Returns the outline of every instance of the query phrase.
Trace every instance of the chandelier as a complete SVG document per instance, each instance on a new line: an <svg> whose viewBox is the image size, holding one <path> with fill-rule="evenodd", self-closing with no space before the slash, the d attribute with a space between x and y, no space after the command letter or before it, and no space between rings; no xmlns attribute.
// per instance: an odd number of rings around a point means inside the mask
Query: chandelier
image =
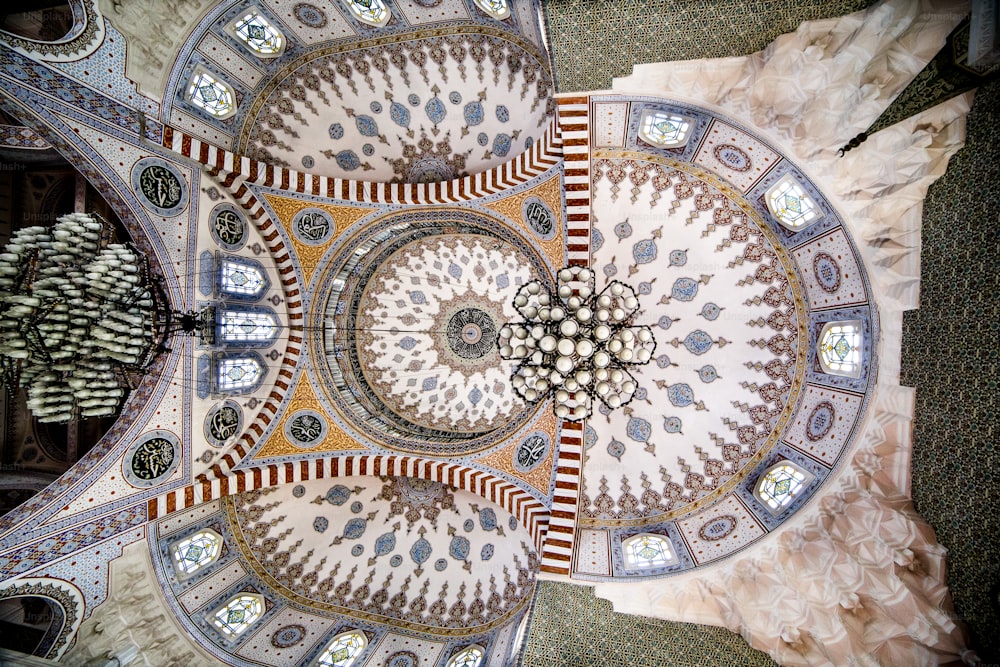
<svg viewBox="0 0 1000 667"><path fill-rule="evenodd" d="M161 350L164 295L154 279L146 256L132 244L114 243L112 225L93 214L73 213L59 218L53 227L32 226L18 230L0 253L0 382L9 391L25 386L28 407L40 422L59 422L115 414L124 398L128 379L125 372L145 370Z"/></svg>
<svg viewBox="0 0 1000 667"><path fill-rule="evenodd" d="M525 320L503 324L499 332L497 344L501 358L519 362L511 375L512 387L525 400L533 404L552 396L554 400L553 411L556 416L571 421L580 421L591 416L595 398L611 411L631 402L638 384L628 368L649 363L657 343L649 326L633 326L632 321L640 306L633 288L619 280L612 281L599 293L595 293L593 271L580 267L566 267L557 272L558 286L555 294L537 279L521 286L512 303Z"/></svg>

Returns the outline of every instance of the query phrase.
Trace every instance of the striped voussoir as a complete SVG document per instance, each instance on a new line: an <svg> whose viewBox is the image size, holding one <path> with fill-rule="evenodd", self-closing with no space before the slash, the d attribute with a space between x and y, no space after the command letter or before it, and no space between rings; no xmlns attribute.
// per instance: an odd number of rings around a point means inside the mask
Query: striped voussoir
<svg viewBox="0 0 1000 667"><path fill-rule="evenodd" d="M590 195L589 98L584 96L566 96L556 98L558 103L556 121L561 139L561 146L564 163L564 181L567 223L567 257L569 265L590 266L590 240L591 230Z"/></svg>
<svg viewBox="0 0 1000 667"><path fill-rule="evenodd" d="M583 451L583 424L563 421L560 432L555 487L545 541L542 548L541 570L548 573L569 575L574 541Z"/></svg>
<svg viewBox="0 0 1000 667"><path fill-rule="evenodd" d="M220 477L203 476L195 483L163 494L147 502L148 520L156 520L177 511L226 496L286 484L359 475L384 476L405 476L431 480L471 492L503 508L517 518L530 533L537 549L541 550L548 520L548 510L541 502L513 484L500 479L485 471L473 469L457 463L404 456L378 455L336 455L322 458L255 466L231 471Z"/></svg>

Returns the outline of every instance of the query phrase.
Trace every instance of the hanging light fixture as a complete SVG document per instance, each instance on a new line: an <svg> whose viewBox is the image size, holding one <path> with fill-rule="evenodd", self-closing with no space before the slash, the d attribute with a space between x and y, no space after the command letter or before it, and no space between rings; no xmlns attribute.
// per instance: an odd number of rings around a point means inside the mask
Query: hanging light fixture
<svg viewBox="0 0 1000 667"><path fill-rule="evenodd" d="M554 397L554 415L572 421L580 421L591 416L595 398L609 409L617 409L631 402L638 384L627 368L649 363L656 348L655 336L648 326L633 326L632 321L640 306L633 288L619 280L612 281L599 293L595 293L593 270L580 267L565 267L558 272L558 286L555 294L537 279L522 285L512 303L525 320L503 324L499 332L497 343L501 358L519 362L511 375L512 386L523 399L531 403Z"/></svg>

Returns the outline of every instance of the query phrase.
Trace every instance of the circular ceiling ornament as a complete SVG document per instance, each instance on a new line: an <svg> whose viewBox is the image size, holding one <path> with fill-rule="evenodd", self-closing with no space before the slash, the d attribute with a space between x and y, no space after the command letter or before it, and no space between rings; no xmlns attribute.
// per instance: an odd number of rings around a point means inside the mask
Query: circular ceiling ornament
<svg viewBox="0 0 1000 667"><path fill-rule="evenodd" d="M326 419L318 411L306 409L294 412L286 421L284 427L285 436L293 445L305 449L313 448L323 441L328 431L328 425Z"/></svg>
<svg viewBox="0 0 1000 667"><path fill-rule="evenodd" d="M542 432L535 432L523 439L519 444L514 453L513 462L515 469L521 472L529 472L537 467L548 455L550 448L550 441L547 435Z"/></svg>
<svg viewBox="0 0 1000 667"><path fill-rule="evenodd" d="M248 236L248 229L247 224L243 216L235 206L229 203L221 203L212 209L209 216L211 236L216 243L225 250L234 252L240 250L246 243Z"/></svg>
<svg viewBox="0 0 1000 667"><path fill-rule="evenodd" d="M328 23L328 19L326 15L320 8L308 3L298 3L293 8L293 13L298 20L305 25L311 28L317 29L325 27Z"/></svg>
<svg viewBox="0 0 1000 667"><path fill-rule="evenodd" d="M152 487L173 474L181 461L181 448L179 440L173 433L163 430L155 430L147 433L133 444L125 454L123 465L124 478L132 485L138 487Z"/></svg>
<svg viewBox="0 0 1000 667"><path fill-rule="evenodd" d="M549 240L555 237L556 231L555 219L552 210L540 199L536 197L527 197L522 206L522 214L525 221L531 230L542 240Z"/></svg>
<svg viewBox="0 0 1000 667"><path fill-rule="evenodd" d="M334 233L336 225L329 215L325 211L315 208L307 208L300 211L292 218L292 229L296 239L308 245L321 245L330 240Z"/></svg>
<svg viewBox="0 0 1000 667"><path fill-rule="evenodd" d="M272 646L281 649L289 648L298 644L305 638L306 631L303 625L294 624L284 626L275 631L271 638L271 642Z"/></svg>
<svg viewBox="0 0 1000 667"><path fill-rule="evenodd" d="M489 216L466 208L395 212L360 228L355 235L339 239L319 280L316 293L324 296L322 304L314 310L312 350L322 354L320 369L322 385L336 413L365 438L395 450L453 455L489 448L522 426L537 410L516 396L495 345L498 324L518 314L510 303L517 287L551 273L541 254L519 234Z"/></svg>
<svg viewBox="0 0 1000 667"><path fill-rule="evenodd" d="M146 206L157 213L166 217L174 216L180 213L188 204L188 189L184 178L174 165L160 158L148 157L137 161L131 172L131 180L133 191L140 195L139 199Z"/></svg>
<svg viewBox="0 0 1000 667"><path fill-rule="evenodd" d="M239 404L231 400L227 400L211 409L205 419L204 426L204 432L207 442L214 447L221 448L230 445L237 435L242 432L243 422L243 413Z"/></svg>

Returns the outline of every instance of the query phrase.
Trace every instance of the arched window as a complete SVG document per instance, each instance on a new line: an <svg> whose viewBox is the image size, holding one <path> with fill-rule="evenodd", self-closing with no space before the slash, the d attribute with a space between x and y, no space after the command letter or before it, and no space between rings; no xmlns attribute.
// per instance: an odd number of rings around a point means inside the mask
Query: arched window
<svg viewBox="0 0 1000 667"><path fill-rule="evenodd" d="M244 394L252 392L262 382L265 372L265 368L259 356L253 353L246 353L245 355L233 356L225 356L217 358L217 392L231 394Z"/></svg>
<svg viewBox="0 0 1000 667"><path fill-rule="evenodd" d="M246 45L249 50L259 57L264 58L273 58L281 55L285 48L285 39L279 30L273 26L256 11L252 11L229 25L230 32Z"/></svg>
<svg viewBox="0 0 1000 667"><path fill-rule="evenodd" d="M381 26L387 23L391 14L382 0L344 0L354 15L360 20L371 25L377 26Z"/></svg>
<svg viewBox="0 0 1000 667"><path fill-rule="evenodd" d="M796 232L821 218L821 213L813 200L804 190L797 180L790 174L786 174L768 190L765 197L768 208L780 224Z"/></svg>
<svg viewBox="0 0 1000 667"><path fill-rule="evenodd" d="M476 5L485 12L498 19L507 19L510 15L510 10L507 0L475 0Z"/></svg>
<svg viewBox="0 0 1000 667"><path fill-rule="evenodd" d="M780 513L804 489L813 476L790 461L785 460L767 470L761 475L755 490L755 494L773 514Z"/></svg>
<svg viewBox="0 0 1000 667"><path fill-rule="evenodd" d="M186 98L189 102L210 114L221 119L227 118L235 114L236 110L235 94L232 88L214 75L200 67L196 67L189 83Z"/></svg>
<svg viewBox="0 0 1000 667"><path fill-rule="evenodd" d="M256 310L221 309L217 315L218 337L222 342L230 344L244 344L269 343L273 341L280 328L274 313L264 309Z"/></svg>
<svg viewBox="0 0 1000 667"><path fill-rule="evenodd" d="M321 655L317 663L318 667L350 667L364 650L368 643L365 635L361 631L354 630L337 635Z"/></svg>
<svg viewBox="0 0 1000 667"><path fill-rule="evenodd" d="M514 664L519 654L526 635L529 622L529 615L526 613L519 625L511 645L508 664Z"/></svg>
<svg viewBox="0 0 1000 667"><path fill-rule="evenodd" d="M678 147L683 146L687 143L691 130L691 121L685 117L668 112L649 109L644 112L640 124L640 133L645 140L655 145L663 147Z"/></svg>
<svg viewBox="0 0 1000 667"><path fill-rule="evenodd" d="M447 667L479 667L482 663L485 652L485 648L474 644L466 647L451 657L446 666Z"/></svg>
<svg viewBox="0 0 1000 667"><path fill-rule="evenodd" d="M860 377L861 371L862 337L860 321L828 322L822 329L819 337L818 356L821 367L828 374L837 375L855 378Z"/></svg>
<svg viewBox="0 0 1000 667"><path fill-rule="evenodd" d="M221 608L214 613L212 621L219 630L228 637L232 637L238 635L246 630L263 615L264 605L264 598L258 594L242 593L233 597Z"/></svg>
<svg viewBox="0 0 1000 667"><path fill-rule="evenodd" d="M188 576L209 565L217 559L221 551L222 537L214 531L206 529L198 532L176 543L171 550L174 567L181 576Z"/></svg>
<svg viewBox="0 0 1000 667"><path fill-rule="evenodd" d="M622 546L626 565L635 568L645 568L658 567L670 564L676 560L671 550L669 541L662 536L647 533L634 536L623 541Z"/></svg>
<svg viewBox="0 0 1000 667"><path fill-rule="evenodd" d="M246 300L252 300L259 299L271 285L261 264L253 260L220 256L218 262L218 286L220 294Z"/></svg>

